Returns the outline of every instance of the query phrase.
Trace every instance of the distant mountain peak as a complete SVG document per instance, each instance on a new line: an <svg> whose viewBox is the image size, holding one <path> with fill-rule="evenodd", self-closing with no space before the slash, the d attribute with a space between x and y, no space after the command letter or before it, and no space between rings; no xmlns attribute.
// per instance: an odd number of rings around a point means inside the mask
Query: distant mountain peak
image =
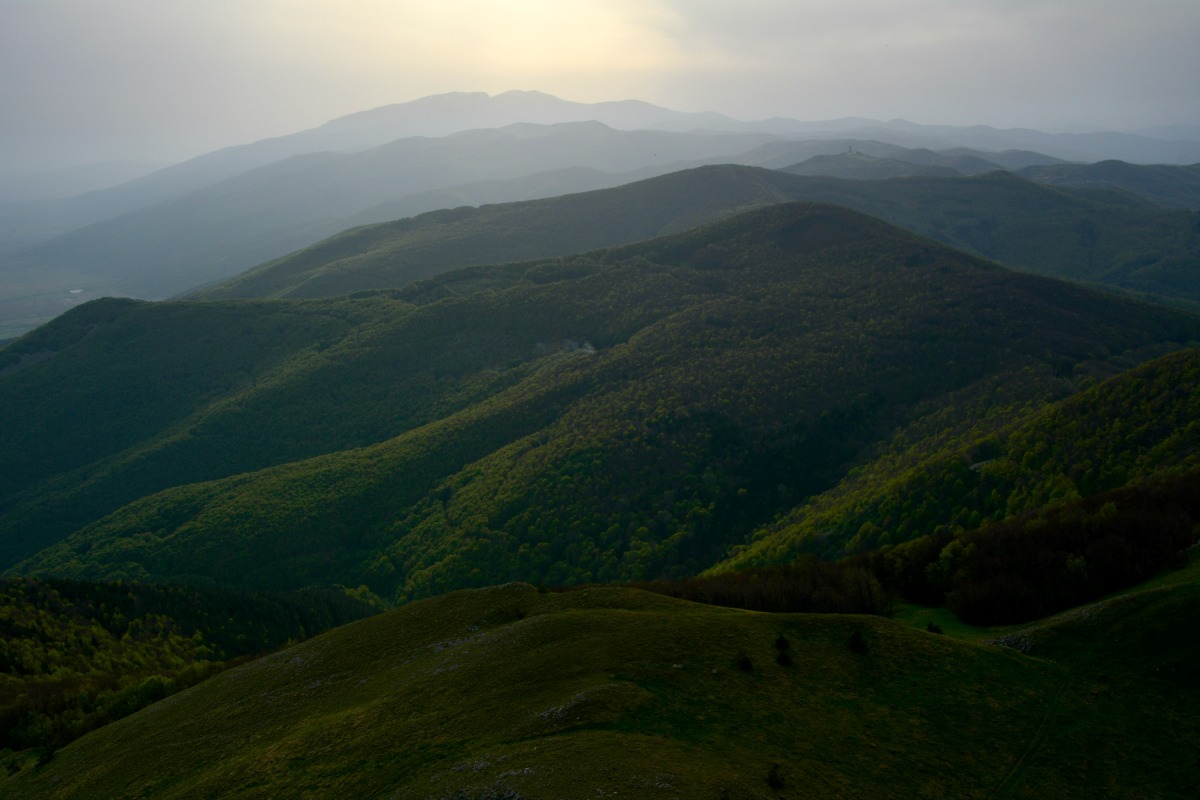
<svg viewBox="0 0 1200 800"><path fill-rule="evenodd" d="M559 102L567 102L556 96L548 93L537 90L525 89L513 89L490 96L494 100L499 100L507 98L535 98Z"/></svg>

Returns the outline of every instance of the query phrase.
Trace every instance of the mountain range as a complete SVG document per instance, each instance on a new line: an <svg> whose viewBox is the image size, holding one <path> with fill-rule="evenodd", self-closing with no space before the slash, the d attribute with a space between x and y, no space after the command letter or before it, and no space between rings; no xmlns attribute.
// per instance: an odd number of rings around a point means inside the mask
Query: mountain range
<svg viewBox="0 0 1200 800"><path fill-rule="evenodd" d="M778 169L864 143L863 155L896 159L896 150L916 150L897 159L930 167L939 158L957 171L976 173L986 161L1008 169L1053 164L1065 159L1181 163L1200 162L1200 143L1189 140L1187 130L1133 134L1042 134L1038 132L939 127L855 119L810 123L778 119L747 123L710 113L680 113L636 101L590 104L574 103L535 92L511 92L491 97L481 93L452 93L354 114L306 131L219 150L118 185L62 198L63 176L34 176L10 185L10 198L0 205L0 270L6 290L0 293L0 337L18 335L81 301L108 294L157 299L217 280L321 239L351 225L393 219L456 204L510 201L606 187L701 163L730 162ZM525 163L521 155L496 147L493 161L479 160L498 137L552 136L529 132L529 126L557 131L582 126L587 132L573 145L584 149L574 157L547 141L545 162ZM903 174L929 174L929 169L875 164L871 173L843 157L808 169L861 178ZM603 152L635 153L634 140L652 149L635 158L600 164ZM533 175L553 171L546 181Z"/></svg>
<svg viewBox="0 0 1200 800"><path fill-rule="evenodd" d="M879 143L848 140L797 142L761 133L702 134L644 130L623 132L594 121L548 124L515 123L500 129L479 129L437 137L405 137L362 151L301 153L215 180L222 170L210 171L205 158L195 174L202 184L172 178L161 191L143 192L141 184L173 177L175 167L113 189L79 198L110 217L85 226L86 215L68 224L77 229L10 254L8 269L20 275L61 274L62 280L92 296L102 292L156 299L231 275L357 224L390 220L440 208L552 196L611 186L704 163L735 163L775 167L853 147L919 163L944 162L977 171L1002 168L978 153L946 156ZM1056 159L1032 154L995 154L998 161L1022 165L1058 163ZM24 230L38 230L49 223L24 219Z"/></svg>
<svg viewBox="0 0 1200 800"><path fill-rule="evenodd" d="M1092 164L1031 165L1018 171L1021 176L1042 184L1074 188L1099 189L1113 189L1131 191L1162 205L1196 210L1200 208L1200 164L1167 167L1151 165L1138 165L1110 160Z"/></svg>
<svg viewBox="0 0 1200 800"><path fill-rule="evenodd" d="M400 600L520 577L555 582L641 578L704 570L780 515L815 498L896 441L897 429L996 433L978 421L1001 425L1071 391L1072 382L1200 339L1198 318L1001 268L849 211L827 206L780 204L680 234L589 255L451 272L408 288L321 300L150 304L114 301L86 306L8 347L0 407L5 418L3 488L5 563L19 571L111 579L208 581L260 588L293 588L332 580Z"/></svg>
<svg viewBox="0 0 1200 800"><path fill-rule="evenodd" d="M0 348L0 796L11 797L379 796L473 800L561 797L1192 797L1200 729L1194 709L1200 581L1200 195L1195 165L1066 162L1071 146L1187 153L1186 129L1139 136L929 128L901 122L749 123L633 103L571 104L534 92L446 95L354 115L316 129L202 157L87 196L18 198L4 208L2 331L29 330ZM169 301L90 296L116 286Z"/></svg>
<svg viewBox="0 0 1200 800"><path fill-rule="evenodd" d="M197 298L330 296L372 288L397 287L453 267L568 254L591 248L625 243L676 231L752 207L797 200L833 203L876 216L947 244L997 260L1010 267L1150 295L1185 305L1200 302L1200 225L1194 212L1159 207L1128 195L1053 189L999 171L970 177L864 181L794 175L779 171L724 165L683 171L616 188L528 202L449 210L352 230L191 294Z"/></svg>
<svg viewBox="0 0 1200 800"><path fill-rule="evenodd" d="M346 154L320 153L295 156L108 221L84 228L25 252L19 261L23 269L72 269L114 282L117 289L160 298L229 275L343 229L341 219L397 197L479 181L511 179L546 170L587 166L605 172L625 172L656 165L666 171L675 160L737 154L764 142L763 135L701 136L660 132L620 132L597 123L565 123L554 126L515 125L502 129L473 131L436 139L407 137L367 151Z"/></svg>

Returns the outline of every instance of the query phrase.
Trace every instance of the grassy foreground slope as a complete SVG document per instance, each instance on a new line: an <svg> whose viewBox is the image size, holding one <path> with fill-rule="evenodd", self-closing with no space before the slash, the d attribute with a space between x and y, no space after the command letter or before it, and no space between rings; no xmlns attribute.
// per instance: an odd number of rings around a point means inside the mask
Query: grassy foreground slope
<svg viewBox="0 0 1200 800"><path fill-rule="evenodd" d="M1005 418L1069 391L1076 366L1198 338L1200 321L1187 315L1000 268L848 211L817 206L780 204L678 236L572 259L459 272L401 293L341 301L369 305L403 297L405 314L373 321L369 329L420 352L434 375L480 353L527 354L514 365L490 361L497 374L477 401L445 406L445 413L377 444L150 494L86 525L18 568L31 573L148 580L207 580L242 586L292 588L317 583L366 584L383 596L403 601L517 578L562 583L691 574L711 565L744 536L836 482L901 428L922 419L942 429L979 414L962 396L977 397L986 415ZM344 352L365 387L395 373L379 360L353 361L353 349ZM207 439L203 424L184 442L200 448L234 439ZM293 422L290 414L265 422L280 431ZM982 389L1004 385L1003 403ZM246 430L255 417L233 416Z"/></svg>
<svg viewBox="0 0 1200 800"><path fill-rule="evenodd" d="M1007 640L1022 649L981 645L927 633L882 618L827 615L774 615L696 605L623 588L541 595L527 584L466 591L422 602L332 631L296 647L226 673L75 742L42 767L21 772L3 786L8 797L220 797L579 798L606 795L676 798L859 797L1190 797L1200 726L1190 712L1199 646L1189 633L1200 620L1200 587L1191 582L1094 606ZM786 639L791 665L778 664L779 638Z"/></svg>
<svg viewBox="0 0 1200 800"><path fill-rule="evenodd" d="M1000 796L1025 797L1189 797L1200 785L1200 767L1194 755L1200 751L1200 700L1195 689L1200 678L1200 641L1193 635L1200 618L1200 562L1194 554L1189 568L1150 582L1146 588L1119 595L993 639L1034 656L1066 666L1070 671L1048 711L1045 727L1027 754L1001 785Z"/></svg>

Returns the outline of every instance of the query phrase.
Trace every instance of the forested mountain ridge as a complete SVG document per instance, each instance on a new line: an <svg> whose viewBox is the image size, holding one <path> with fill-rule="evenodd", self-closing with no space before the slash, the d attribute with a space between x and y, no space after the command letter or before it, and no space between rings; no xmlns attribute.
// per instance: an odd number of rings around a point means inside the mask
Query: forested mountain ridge
<svg viewBox="0 0 1200 800"><path fill-rule="evenodd" d="M555 797L898 798L1195 797L1200 731L1200 288L1200 165L1069 164L1027 149L1044 145L1058 156L1200 158L1200 140L1172 143L1116 134L1060 135L863 121L742 123L712 114L678 114L642 103L572 104L535 92L453 94L351 115L313 130L221 151L88 196L1 204L0 225L0 798L409 797L425 800L538 800ZM174 302L89 298L117 292L160 298L184 291ZM66 306L74 310L12 341Z"/></svg>
<svg viewBox="0 0 1200 800"><path fill-rule="evenodd" d="M901 177L921 176L940 177L953 177L963 175L964 171L945 164L918 164L897 158L874 157L861 153L847 152L834 155L819 155L783 169L788 174L812 176L822 176L861 180L877 180ZM983 171L999 169L999 165L991 164Z"/></svg>
<svg viewBox="0 0 1200 800"><path fill-rule="evenodd" d="M1132 164L1121 161L1107 160L1091 164L1030 165L1018 171L1020 176L1042 184L1073 188L1108 189L1121 189L1148 198L1161 205L1200 210L1200 164L1184 165L1154 165Z"/></svg>
<svg viewBox="0 0 1200 800"><path fill-rule="evenodd" d="M854 118L815 123L776 119L742 123L714 113L681 113L639 102L576 104L536 92L507 92L491 98L482 93L452 93L356 113L315 128L214 151L115 186L56 201L39 197L36 185L10 186L18 195L0 205L0 338L23 333L82 301L108 295L163 298L221 279L357 224L381 221L454 205L516 200L614 185L665 171L724 160L781 169L817 155L835 155L850 146L871 156L906 161L920 171L936 163L973 175L990 162L1005 170L1059 163L1061 158L1086 161L1119 158L1150 164L1196 162L1198 143L1122 134L1051 135L1030 131L921 126L899 120L886 123ZM485 132L542 126L583 129L614 128L608 140L571 159L570 168L594 170L584 180L554 179L542 191L530 190L530 174L562 167L562 149L549 142L532 161L515 152L469 146L447 160L436 153ZM372 161L367 151L384 150L399 142L418 143L403 167L388 158ZM632 166L628 142L656 143ZM1125 188L1148 186L1158 200L1172 196L1138 179ZM440 178L421 171L436 162Z"/></svg>
<svg viewBox="0 0 1200 800"><path fill-rule="evenodd" d="M787 174L750 167L726 165L697 168L614 188L537 201L435 212L406 220L354 229L195 293L203 298L327 296L365 289L397 287L453 267L566 254L665 234L765 203L795 201L832 203L871 215L958 248L999 261L1010 268L1086 282L1126 292L1142 293L1193 307L1200 303L1200 219L1194 211L1161 208L1123 192L1087 193L1042 186L1003 172L956 178L910 178L865 181Z"/></svg>
<svg viewBox="0 0 1200 800"><path fill-rule="evenodd" d="M323 437L334 436L334 446L348 446L344 431L304 424L309 419L271 388L290 379L290 362L327 342L338 340L363 321L368 304L333 305L327 309L298 309L286 304L261 304L182 306L110 299L86 304L18 340L0 354L7 368L0 381L5 418L12 422L0 428L0 467L2 543L6 561L27 554L95 516L87 500L81 511L71 497L83 495L113 507L140 494L146 481L158 489L168 482L192 480L260 466L262 462L244 462L245 453L264 447L282 451L283 458L322 452ZM224 438L220 421L248 405L261 409L254 426L229 432L242 443L233 447ZM198 453L193 428L210 424L212 449ZM286 436L271 436L272 420L300 419ZM22 500L27 494L56 496L50 507ZM123 477L109 481L103 465L114 462ZM291 403L316 409L322 406L294 396ZM32 513L36 521L24 527L23 516Z"/></svg>
<svg viewBox="0 0 1200 800"><path fill-rule="evenodd" d="M547 199L433 211L416 217L352 229L320 243L259 266L226 281L188 294L195 299L225 299L267 297L322 297L375 288L396 288L458 267L560 256L676 233L742 210L791 200L788 177L771 170L723 165L689 170L605 190L572 194Z"/></svg>
<svg viewBox="0 0 1200 800"><path fill-rule="evenodd" d="M754 542L738 550L717 569L725 570L772 563L787 563L806 551L830 557L871 550L935 531L958 533L1044 507L1111 491L1167 474L1200 469L1200 350L1192 348L1153 360L1095 384L1075 395L1044 406L1034 406L988 419L984 413L968 430L899 431L878 459L859 468L837 487L757 531ZM1005 409L1004 402L993 402L992 409Z"/></svg>
<svg viewBox="0 0 1200 800"><path fill-rule="evenodd" d="M466 131L440 138L408 137L363 151L346 153L320 152L305 153L242 172L224 180L73 231L25 251L13 259L13 266L27 271L40 269L71 270L108 281L112 289L142 297L165 298L206 283L232 276L253 265L336 234L344 217L405 196L482 180L514 179L553 169L583 167L619 173L699 158L736 155L776 137L765 134L680 134L661 131L616 131L599 123L581 122L544 126L517 124L503 128Z"/></svg>
<svg viewBox="0 0 1200 800"><path fill-rule="evenodd" d="M834 485L904 425L963 425L976 411L958 400L996 383L1007 387L1009 405L1032 406L1069 392L1076 370L1200 338L1198 318L1003 269L846 210L801 204L772 206L682 234L587 255L452 273L399 292L278 305L290 315L342 320L346 328L316 344L297 335L292 362L259 379L262 395L231 396L175 428L187 434L163 439L164 452L209 454L163 461L199 477L153 469L142 444L74 470L87 470L125 493L124 499L50 480L23 490L20 514L9 514L9 541L32 540L50 527L43 508L75 504L81 519L54 527L55 538L77 531L17 569L81 576L197 580L281 588L320 582L365 583L385 597L404 600L517 577L552 582L643 578L699 571L775 516ZM109 329L101 324L52 358L0 379L0 389L70 370L75 358L101 359ZM279 449L321 419L333 419L339 436L370 430L377 445L337 453L333 434L324 439L327 455L296 462ZM118 328L153 339L147 316L234 314L250 305L205 303L132 306ZM231 458L279 466L193 485L232 444L241 448ZM275 391L296 399L296 413L278 413ZM252 306L270 327L266 304ZM37 349L24 339L14 352Z"/></svg>

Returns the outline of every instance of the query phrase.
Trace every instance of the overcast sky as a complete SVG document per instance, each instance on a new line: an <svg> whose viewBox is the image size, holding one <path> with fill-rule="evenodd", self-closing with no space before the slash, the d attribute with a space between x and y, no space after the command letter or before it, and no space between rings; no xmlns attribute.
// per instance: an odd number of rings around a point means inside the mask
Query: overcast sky
<svg viewBox="0 0 1200 800"><path fill-rule="evenodd" d="M0 171L112 159L175 161L217 148L307 128L344 114L442 92L535 89L580 102L637 98L685 111L715 110L743 119L783 116L811 120L853 116L935 123L1051 128L1078 124L1118 129L1167 124L1200 124L1200 0L451 0L0 0Z"/></svg>

